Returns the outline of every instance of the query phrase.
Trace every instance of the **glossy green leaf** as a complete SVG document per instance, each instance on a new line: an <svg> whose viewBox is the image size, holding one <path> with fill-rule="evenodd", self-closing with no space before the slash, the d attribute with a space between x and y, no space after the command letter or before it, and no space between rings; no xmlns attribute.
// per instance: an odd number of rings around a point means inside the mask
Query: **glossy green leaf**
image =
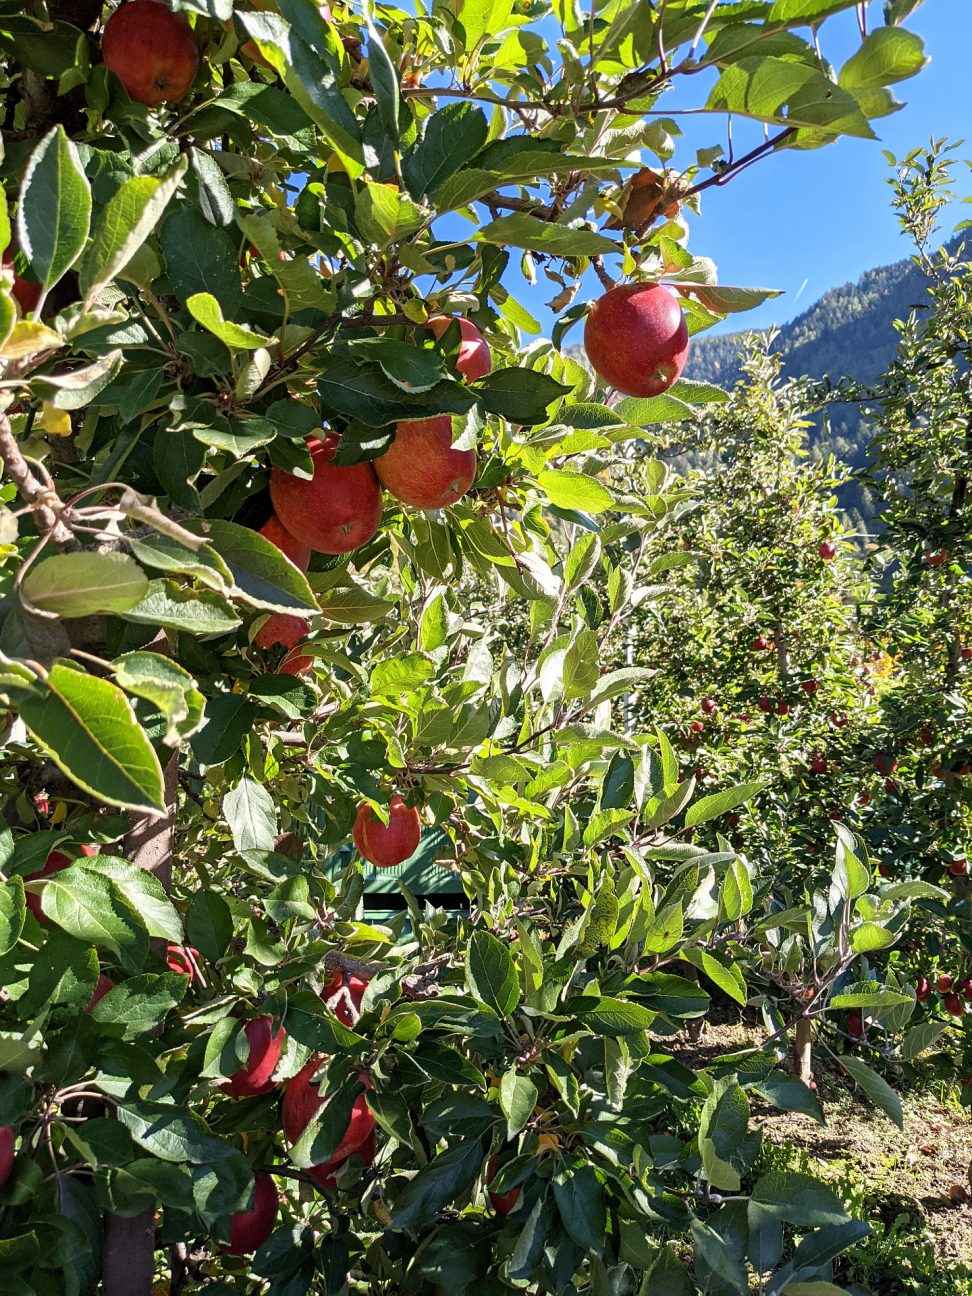
<svg viewBox="0 0 972 1296"><path fill-rule="evenodd" d="M68 618L128 611L145 597L149 588L148 578L135 560L122 553L79 550L46 558L29 571L23 583L24 594L31 604L41 611Z"/></svg>
<svg viewBox="0 0 972 1296"><path fill-rule="evenodd" d="M30 156L21 184L17 218L18 238L36 276L48 291L53 287L79 258L89 234L92 204L91 192L76 145L68 137L62 125L57 125L43 137Z"/></svg>
<svg viewBox="0 0 972 1296"><path fill-rule="evenodd" d="M138 176L126 181L106 204L95 228L92 242L85 255L81 268L81 284L88 302L93 301L100 291L121 274L158 224L163 213L181 185L188 164L186 158L182 158L162 177Z"/></svg>

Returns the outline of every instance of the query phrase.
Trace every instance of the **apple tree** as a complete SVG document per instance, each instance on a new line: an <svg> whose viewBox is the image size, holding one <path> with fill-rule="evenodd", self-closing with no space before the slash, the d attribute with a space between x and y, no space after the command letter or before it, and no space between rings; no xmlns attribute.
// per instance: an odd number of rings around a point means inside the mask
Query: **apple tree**
<svg viewBox="0 0 972 1296"><path fill-rule="evenodd" d="M0 13L5 92L0 302L0 420L5 828L0 836L0 1246L10 1296L239 1291L251 1278L268 1293L712 1291L783 1293L829 1282L833 1258L866 1232L831 1191L800 1176L758 1175L749 1094L815 1112L813 1094L764 1048L710 1072L678 1060L678 1032L720 993L741 1005L777 904L773 874L694 834L755 794L750 783L700 796L659 727L621 722L640 667L605 668L653 535L685 501L677 483L630 452L649 424L687 419L720 393L679 379L692 334L765 294L718 284L712 261L688 251L688 219L705 193L779 150L873 135L871 122L897 106L889 86L921 70L922 42L902 26L915 0L896 0L837 72L822 51L843 0L547 6L540 0L462 0L414 10L276 1L40 1ZM363 909L366 869L396 867L419 847L459 881L467 908L451 917L402 889L406 909L380 922ZM674 83L693 89L720 142L678 161L677 117L660 106ZM523 297L523 283L543 277L557 321L548 342ZM583 316L589 357L604 383L559 348ZM838 924L866 916L857 883L832 899ZM866 919L895 936L903 913L893 905Z"/></svg>

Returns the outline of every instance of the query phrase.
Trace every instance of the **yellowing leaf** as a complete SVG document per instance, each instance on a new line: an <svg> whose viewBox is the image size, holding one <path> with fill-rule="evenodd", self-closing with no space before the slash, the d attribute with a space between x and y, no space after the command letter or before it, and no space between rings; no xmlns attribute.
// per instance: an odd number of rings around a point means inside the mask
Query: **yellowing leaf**
<svg viewBox="0 0 972 1296"><path fill-rule="evenodd" d="M69 437L73 431L70 413L65 410L59 410L50 402L44 401L40 415L36 419L35 426L48 434L61 437Z"/></svg>
<svg viewBox="0 0 972 1296"><path fill-rule="evenodd" d="M21 360L30 358L48 350L59 349L65 344L59 334L39 322L21 320L15 324L12 330L0 349L0 358L7 360Z"/></svg>

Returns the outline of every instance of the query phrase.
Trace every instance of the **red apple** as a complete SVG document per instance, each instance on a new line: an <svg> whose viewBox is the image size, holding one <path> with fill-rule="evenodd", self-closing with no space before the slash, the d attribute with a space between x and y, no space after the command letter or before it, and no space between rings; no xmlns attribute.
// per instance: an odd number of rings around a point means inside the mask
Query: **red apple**
<svg viewBox="0 0 972 1296"><path fill-rule="evenodd" d="M90 1012L95 1006L114 986L114 981L105 974L101 974L98 980L90 998L85 1008L85 1012Z"/></svg>
<svg viewBox="0 0 972 1296"><path fill-rule="evenodd" d="M753 639L752 644L753 651L767 651L772 649L773 643L764 636L760 635Z"/></svg>
<svg viewBox="0 0 972 1296"><path fill-rule="evenodd" d="M13 245L9 245L3 254L2 268L13 272L13 282L11 290L11 294L25 315L34 311L41 297L42 288L40 284L26 280L17 273L15 266Z"/></svg>
<svg viewBox="0 0 972 1296"><path fill-rule="evenodd" d="M775 706L774 701L767 696L763 695L758 700L757 705L760 710L765 713L769 713L773 711Z"/></svg>
<svg viewBox="0 0 972 1296"><path fill-rule="evenodd" d="M6 1183L10 1176L14 1162L15 1150L15 1132L12 1126L2 1126L0 1130L0 1188Z"/></svg>
<svg viewBox="0 0 972 1296"><path fill-rule="evenodd" d="M953 859L948 866L948 872L954 876L963 876L967 874L968 870L968 861L963 858L958 859Z"/></svg>
<svg viewBox="0 0 972 1296"><path fill-rule="evenodd" d="M858 804L865 806L869 804L871 799L869 793L863 792L858 795L857 800Z"/></svg>
<svg viewBox="0 0 972 1296"><path fill-rule="evenodd" d="M264 651L280 647L291 650L306 639L309 629L309 624L303 617L281 613L271 613L253 636L253 643ZM313 657L302 655L293 659L289 670L282 668L283 673L302 674L313 665Z"/></svg>
<svg viewBox="0 0 972 1296"><path fill-rule="evenodd" d="M65 869L74 862L71 858L59 850L51 851L42 869L24 877L24 883L44 879ZM40 923L48 921L41 908L41 894L28 890L25 894L26 906Z"/></svg>
<svg viewBox="0 0 972 1296"><path fill-rule="evenodd" d="M813 756L810 762L810 769L812 773L820 775L827 773L828 769L828 763L825 757L818 753Z"/></svg>
<svg viewBox="0 0 972 1296"><path fill-rule="evenodd" d="M407 860L418 847L421 834L421 824L418 809L406 806L400 795L396 794L390 799L388 825L383 824L375 815L369 803L363 802L359 805L352 831L353 842L361 855L376 867L383 868L393 867Z"/></svg>
<svg viewBox="0 0 972 1296"><path fill-rule="evenodd" d="M322 989L321 996L329 1005L342 1023L352 1029L355 1024L355 1020L347 1000L349 996L355 1010L360 1011L360 1006L369 982L365 979L352 975L347 978L346 985L343 975L337 971L331 981ZM342 988L345 993L337 994Z"/></svg>
<svg viewBox="0 0 972 1296"><path fill-rule="evenodd" d="M918 978L916 985L916 999L918 1003L925 1003L929 998L931 991L930 983L926 977L922 976Z"/></svg>
<svg viewBox="0 0 972 1296"><path fill-rule="evenodd" d="M955 985L955 991L963 997L967 1001L972 999L972 977L967 977Z"/></svg>
<svg viewBox="0 0 972 1296"><path fill-rule="evenodd" d="M283 525L274 513L260 530L260 534L274 545L296 566L302 571L306 572L310 561L311 551L308 546L291 534Z"/></svg>
<svg viewBox="0 0 972 1296"><path fill-rule="evenodd" d="M864 1025L863 1018L860 1012L854 1011L847 1013L846 1024L846 1030L849 1035L855 1038L861 1037L864 1032Z"/></svg>
<svg viewBox="0 0 972 1296"><path fill-rule="evenodd" d="M203 964L200 952L193 947L184 947L171 944L167 946L165 960L167 968L172 972L189 977L190 982L195 982L204 987L206 983L202 968Z"/></svg>
<svg viewBox="0 0 972 1296"><path fill-rule="evenodd" d="M427 419L406 421L397 423L395 440L386 452L374 461L374 469L382 485L402 502L416 508L430 510L447 507L457 502L471 486L476 474L477 461L475 451L454 449L452 445L452 422L448 414Z"/></svg>
<svg viewBox="0 0 972 1296"><path fill-rule="evenodd" d="M789 714L790 710L790 704L785 701L780 701L776 709L778 715L785 716Z"/></svg>
<svg viewBox="0 0 972 1296"><path fill-rule="evenodd" d="M818 681L814 679L810 679L802 682L801 687L807 694L812 696L818 691L819 687Z"/></svg>
<svg viewBox="0 0 972 1296"><path fill-rule="evenodd" d="M270 491L276 514L286 530L313 551L331 554L347 553L371 540L380 525L382 510L381 489L372 464L363 463L345 467L333 464L339 438L330 432L322 441L312 438L307 442L313 462L313 478L307 481L275 468L271 470Z"/></svg>
<svg viewBox="0 0 972 1296"><path fill-rule="evenodd" d="M706 696L701 703L701 709L705 715L711 715L717 710L717 703L712 699Z"/></svg>
<svg viewBox="0 0 972 1296"><path fill-rule="evenodd" d="M521 1190L518 1186L504 1193L487 1192L488 1199L495 1212L498 1216L505 1217L515 1209L521 1197ZM495 1154L488 1163L487 1170L487 1183L492 1182L499 1170L499 1157Z"/></svg>
<svg viewBox="0 0 972 1296"><path fill-rule="evenodd" d="M704 722L700 720L694 720L690 726L691 732L698 734L704 732L705 728Z"/></svg>
<svg viewBox="0 0 972 1296"><path fill-rule="evenodd" d="M932 566L945 565L949 559L949 550L943 546L935 551L926 551L924 556L927 565Z"/></svg>
<svg viewBox="0 0 972 1296"><path fill-rule="evenodd" d="M220 1086L222 1092L235 1097L252 1096L267 1093L275 1087L271 1078L281 1054L286 1033L282 1026L273 1035L273 1022L269 1016L264 1015L247 1021L243 1029L250 1047L246 1064Z"/></svg>
<svg viewBox="0 0 972 1296"><path fill-rule="evenodd" d="M252 1209L233 1214L231 1222L230 1242L221 1249L231 1254L246 1254L254 1252L269 1238L277 1218L279 1201L277 1190L270 1175L258 1171L254 1177L253 1205Z"/></svg>
<svg viewBox="0 0 972 1296"><path fill-rule="evenodd" d="M829 561L833 559L837 550L836 544L832 541L828 540L823 540L818 547L818 553L821 559L825 561Z"/></svg>
<svg viewBox="0 0 972 1296"><path fill-rule="evenodd" d="M881 752L877 752L874 757L874 766L877 772L887 775L895 773L898 768L898 763L894 756Z"/></svg>
<svg viewBox="0 0 972 1296"><path fill-rule="evenodd" d="M284 1132L289 1142L295 1144L313 1117L327 1099L319 1093L319 1084L312 1079L321 1067L321 1059L314 1058L286 1085L282 1107L282 1120ZM354 1103L348 1126L340 1143L330 1158L310 1171L313 1177L322 1180L330 1176L339 1164L361 1148L373 1133L375 1123L374 1116L367 1103L365 1094L361 1094Z"/></svg>
<svg viewBox="0 0 972 1296"><path fill-rule="evenodd" d="M960 648L960 657L964 660L968 660L972 659L972 647L967 646Z"/></svg>
<svg viewBox="0 0 972 1296"><path fill-rule="evenodd" d="M944 994L952 990L953 982L952 976L948 974L941 974L938 978L936 984L936 989L939 993Z"/></svg>
<svg viewBox="0 0 972 1296"><path fill-rule="evenodd" d="M956 994L948 993L943 996L943 1005L949 1014L956 1017L960 1017L964 1015L964 1007L960 998Z"/></svg>
<svg viewBox="0 0 972 1296"><path fill-rule="evenodd" d="M918 735L919 741L925 746L929 746L933 744L934 740L934 732L930 726L924 726L919 730Z"/></svg>
<svg viewBox="0 0 972 1296"><path fill-rule="evenodd" d="M105 66L120 79L132 100L150 107L181 100L191 88L198 69L199 55L193 30L184 15L175 13L159 0L128 0L117 8L106 23L102 38L102 55Z"/></svg>
<svg viewBox="0 0 972 1296"><path fill-rule="evenodd" d="M475 324L463 317L457 317L461 338L456 368L460 374L470 381L475 381L491 373L492 365L490 350L482 334ZM432 331L437 338L442 336L452 322L452 318L444 316L432 316L423 327Z"/></svg>
<svg viewBox="0 0 972 1296"><path fill-rule="evenodd" d="M615 287L594 303L585 321L584 344L588 360L603 382L628 396L653 397L665 392L680 376L688 358L689 344L687 326L678 298L663 285L634 283Z"/></svg>

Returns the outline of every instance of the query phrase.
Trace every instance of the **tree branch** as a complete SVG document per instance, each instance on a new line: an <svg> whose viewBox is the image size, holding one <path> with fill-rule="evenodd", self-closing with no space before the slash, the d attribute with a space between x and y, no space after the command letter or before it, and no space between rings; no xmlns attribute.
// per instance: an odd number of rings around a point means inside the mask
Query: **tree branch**
<svg viewBox="0 0 972 1296"><path fill-rule="evenodd" d="M24 457L5 413L0 415L0 456L7 476L16 487L20 496L31 510L40 531L52 543L62 549L76 547L76 542L73 533L60 516L60 503L56 509L53 502L56 498L52 491L37 478Z"/></svg>

